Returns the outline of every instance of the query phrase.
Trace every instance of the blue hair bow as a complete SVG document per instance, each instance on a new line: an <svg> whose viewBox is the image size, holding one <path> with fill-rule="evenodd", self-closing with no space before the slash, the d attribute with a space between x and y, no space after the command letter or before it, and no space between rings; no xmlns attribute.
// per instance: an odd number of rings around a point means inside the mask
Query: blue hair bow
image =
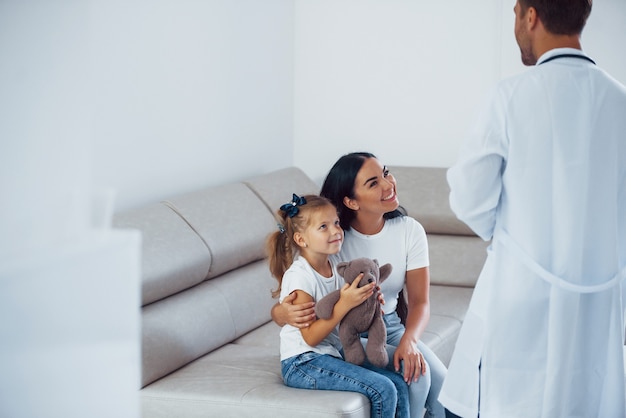
<svg viewBox="0 0 626 418"><path fill-rule="evenodd" d="M289 218L292 218L299 213L298 205L299 206L306 204L306 200L304 197L300 197L293 193L292 201L288 203L284 204L280 208L280 210L285 212Z"/></svg>

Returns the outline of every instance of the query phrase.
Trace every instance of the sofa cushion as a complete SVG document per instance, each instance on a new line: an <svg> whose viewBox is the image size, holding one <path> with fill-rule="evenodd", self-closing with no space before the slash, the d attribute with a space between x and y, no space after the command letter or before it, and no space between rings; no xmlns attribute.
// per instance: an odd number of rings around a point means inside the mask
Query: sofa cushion
<svg viewBox="0 0 626 418"><path fill-rule="evenodd" d="M281 328L274 321L269 321L269 322L253 330L232 342L234 344L238 344L252 346L260 346L274 349L278 353L280 349L280 335L279 335Z"/></svg>
<svg viewBox="0 0 626 418"><path fill-rule="evenodd" d="M454 348L454 343L460 331L461 324L456 320L447 316L431 314L428 327L422 334L421 341L427 345L437 356L447 368Z"/></svg>
<svg viewBox="0 0 626 418"><path fill-rule="evenodd" d="M370 406L366 396L353 392L348 392L296 389L285 386L281 376L278 351L273 348L235 344L228 344L141 390L142 415L154 418L184 417L189 418L214 416L219 417L235 417L274 418L278 416L317 417L370 417Z"/></svg>
<svg viewBox="0 0 626 418"><path fill-rule="evenodd" d="M465 287L449 286L431 285L430 290L430 320L428 325L422 336L422 341L430 347L438 356L446 366L448 365L463 321L465 317L466 311L472 296L473 288Z"/></svg>
<svg viewBox="0 0 626 418"><path fill-rule="evenodd" d="M427 233L461 235L476 235L465 223L459 220L449 207L449 197L450 189L447 182L446 175L447 169L435 167L415 167L389 166L390 172L396 179L400 204L407 210L408 215L418 220L424 227Z"/></svg>
<svg viewBox="0 0 626 418"><path fill-rule="evenodd" d="M481 271L487 256L487 248L489 243L476 236L460 236L448 235L428 234L429 253L430 263L430 272L431 284L473 287Z"/></svg>
<svg viewBox="0 0 626 418"><path fill-rule="evenodd" d="M211 257L207 247L197 235L179 215L163 204L157 203L138 209L132 210L115 215L113 221L114 228L130 228L139 230L142 234L142 305L148 304L191 287L203 281L207 276L211 261Z"/></svg>
<svg viewBox="0 0 626 418"><path fill-rule="evenodd" d="M166 375L190 362L268 322L271 318L270 310L275 301L271 298L271 289L276 288L276 281L270 275L265 261L258 261L200 284L190 289L144 307L142 317L142 387Z"/></svg>
<svg viewBox="0 0 626 418"><path fill-rule="evenodd" d="M254 261L265 258L265 240L275 226L275 221L261 200L243 183L234 183L228 185L213 187L171 199L167 202L170 207L183 217L198 234L209 248L212 258L208 278L212 278Z"/></svg>

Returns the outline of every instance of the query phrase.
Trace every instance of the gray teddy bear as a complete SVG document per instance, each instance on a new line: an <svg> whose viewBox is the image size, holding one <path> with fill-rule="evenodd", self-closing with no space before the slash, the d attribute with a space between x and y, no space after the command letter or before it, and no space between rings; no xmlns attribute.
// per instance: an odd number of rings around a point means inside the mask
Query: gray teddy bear
<svg viewBox="0 0 626 418"><path fill-rule="evenodd" d="M386 328L382 318L381 306L377 290L368 299L348 312L339 324L339 337L344 349L345 361L360 365L364 362L366 355L370 363L378 367L385 367L388 363L388 355L386 349ZM389 276L392 270L391 264L386 264L380 267L376 259L358 258L347 262L342 262L337 265L337 270L347 283L351 284L360 273L365 273L358 286L360 287L374 281L379 285ZM334 306L340 298L340 290L335 290L316 303L316 313L319 319L330 319ZM365 351L360 341L360 334L364 332L368 332L368 338Z"/></svg>

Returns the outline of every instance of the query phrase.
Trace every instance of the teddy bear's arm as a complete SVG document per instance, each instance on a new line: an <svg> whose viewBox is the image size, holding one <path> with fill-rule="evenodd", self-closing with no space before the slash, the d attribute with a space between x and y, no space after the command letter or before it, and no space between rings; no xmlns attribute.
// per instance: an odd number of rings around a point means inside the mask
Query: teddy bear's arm
<svg viewBox="0 0 626 418"><path fill-rule="evenodd" d="M381 283L385 281L390 275L392 271L392 265L388 263L379 268L379 283Z"/></svg>
<svg viewBox="0 0 626 418"><path fill-rule="evenodd" d="M317 302L315 308L316 314L318 318L323 319L329 319L332 315L335 304L339 301L340 297L340 290L335 290L324 297Z"/></svg>

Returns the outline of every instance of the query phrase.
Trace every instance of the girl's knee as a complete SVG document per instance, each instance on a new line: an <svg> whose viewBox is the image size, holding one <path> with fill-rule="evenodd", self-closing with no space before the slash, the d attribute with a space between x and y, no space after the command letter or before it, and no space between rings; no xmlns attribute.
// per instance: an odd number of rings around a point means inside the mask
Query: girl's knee
<svg viewBox="0 0 626 418"><path fill-rule="evenodd" d="M388 378L384 376L381 376L380 383L376 389L381 393L383 397L389 397L389 399L397 400L397 390L396 386L393 381Z"/></svg>
<svg viewBox="0 0 626 418"><path fill-rule="evenodd" d="M382 418L394 416L398 401L398 395L395 387L391 381L381 376L383 378L376 382L376 384L369 387L367 393L369 399L371 404L372 417L380 417Z"/></svg>

